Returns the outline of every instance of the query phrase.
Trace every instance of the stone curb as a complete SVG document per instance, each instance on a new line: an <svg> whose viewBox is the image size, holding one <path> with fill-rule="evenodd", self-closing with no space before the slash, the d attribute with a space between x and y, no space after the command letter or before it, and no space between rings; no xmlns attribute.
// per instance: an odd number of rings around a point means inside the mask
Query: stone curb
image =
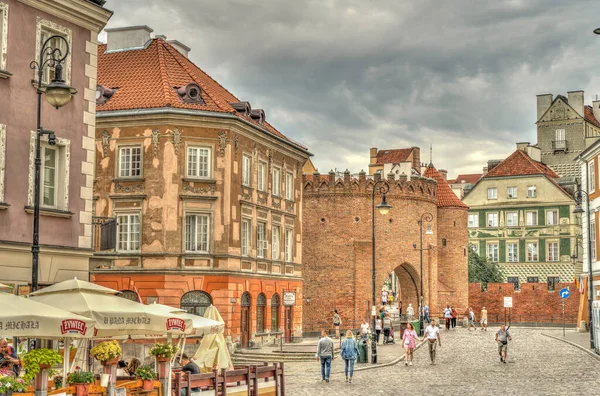
<svg viewBox="0 0 600 396"><path fill-rule="evenodd" d="M600 355L597 354L589 349L586 348L574 342L567 340L563 338L550 335L549 334L541 333L544 336L557 340L564 342L573 346L585 352L594 358L600 361Z"/></svg>
<svg viewBox="0 0 600 396"><path fill-rule="evenodd" d="M355 366L354 371L362 371L376 369L391 366L396 364L403 360L405 358L405 354L403 354L397 358L392 360L392 361L386 363L376 364L372 364L368 366L357 367L355 363ZM422 341L416 346L415 351L416 351L427 341ZM334 374L337 374L344 373L344 369L339 371L333 371L330 373Z"/></svg>

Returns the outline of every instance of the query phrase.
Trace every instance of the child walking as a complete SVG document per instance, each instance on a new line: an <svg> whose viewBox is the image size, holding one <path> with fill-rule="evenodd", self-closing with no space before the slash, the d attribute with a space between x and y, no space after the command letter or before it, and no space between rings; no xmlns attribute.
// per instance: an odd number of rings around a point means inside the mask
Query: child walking
<svg viewBox="0 0 600 396"><path fill-rule="evenodd" d="M412 366L413 356L414 349L416 348L416 344L417 334L411 322L408 322L405 330L403 334L403 343L405 350L405 366Z"/></svg>

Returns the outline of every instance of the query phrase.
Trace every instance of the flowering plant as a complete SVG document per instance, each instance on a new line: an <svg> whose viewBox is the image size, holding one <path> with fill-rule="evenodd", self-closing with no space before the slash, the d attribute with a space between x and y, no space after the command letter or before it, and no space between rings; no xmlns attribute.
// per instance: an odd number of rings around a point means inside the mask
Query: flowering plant
<svg viewBox="0 0 600 396"><path fill-rule="evenodd" d="M87 384L94 382L95 378L93 373L88 371L82 371L80 367L76 367L76 371L68 374L67 377L67 383L70 384L80 383Z"/></svg>
<svg viewBox="0 0 600 396"><path fill-rule="evenodd" d="M136 371L136 376L143 380L152 380L156 378L157 374L150 365L146 365L139 367Z"/></svg>
<svg viewBox="0 0 600 396"><path fill-rule="evenodd" d="M117 340L102 342L91 349L90 354L93 358L101 361L105 361L116 358L121 355L122 351Z"/></svg>
<svg viewBox="0 0 600 396"><path fill-rule="evenodd" d="M12 376L0 376L0 393L19 392L23 392L27 390L27 385L23 379L19 378L15 378Z"/></svg>
<svg viewBox="0 0 600 396"><path fill-rule="evenodd" d="M55 388L58 389L62 387L63 383L63 377L59 375L57 375L53 377L54 385L55 383Z"/></svg>
<svg viewBox="0 0 600 396"><path fill-rule="evenodd" d="M54 366L63 362L62 356L56 351L49 349L45 349L33 349L23 356L22 360L26 373L23 378L27 383L34 379L36 375L40 372L40 365L45 365Z"/></svg>
<svg viewBox="0 0 600 396"><path fill-rule="evenodd" d="M167 343L157 343L149 350L149 354L155 356L159 357L170 358L174 356L179 350L178 345Z"/></svg>

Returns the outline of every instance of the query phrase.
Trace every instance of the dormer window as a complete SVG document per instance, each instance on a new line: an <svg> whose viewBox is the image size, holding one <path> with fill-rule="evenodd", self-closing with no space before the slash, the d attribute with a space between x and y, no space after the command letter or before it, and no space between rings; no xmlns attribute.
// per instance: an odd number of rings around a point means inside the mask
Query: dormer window
<svg viewBox="0 0 600 396"><path fill-rule="evenodd" d="M176 91L180 98L183 103L194 104L200 104L204 105L205 103L202 98L202 91L199 85L195 83L191 83L183 87L175 87Z"/></svg>
<svg viewBox="0 0 600 396"><path fill-rule="evenodd" d="M96 90L96 104L98 105L102 105L106 103L114 94L116 92L116 88L110 89L112 88L107 88L101 85L97 85Z"/></svg>
<svg viewBox="0 0 600 396"><path fill-rule="evenodd" d="M245 116L249 116L252 110L251 107L250 103L246 101L241 101L243 102L231 102L230 105L238 112Z"/></svg>
<svg viewBox="0 0 600 396"><path fill-rule="evenodd" d="M266 118L264 110L260 109L254 109L253 111L252 109L250 115L252 119L256 121L260 124L263 124Z"/></svg>

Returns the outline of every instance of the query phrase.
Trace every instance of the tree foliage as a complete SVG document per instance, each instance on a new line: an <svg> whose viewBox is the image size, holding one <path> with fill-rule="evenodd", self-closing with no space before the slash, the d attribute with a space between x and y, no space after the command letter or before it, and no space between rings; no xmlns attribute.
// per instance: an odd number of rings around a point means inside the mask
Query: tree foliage
<svg viewBox="0 0 600 396"><path fill-rule="evenodd" d="M503 278L502 274L497 263L492 262L483 257L479 256L477 253L470 249L469 248L468 269L468 278L469 282L481 283L485 287L490 282L502 282Z"/></svg>

